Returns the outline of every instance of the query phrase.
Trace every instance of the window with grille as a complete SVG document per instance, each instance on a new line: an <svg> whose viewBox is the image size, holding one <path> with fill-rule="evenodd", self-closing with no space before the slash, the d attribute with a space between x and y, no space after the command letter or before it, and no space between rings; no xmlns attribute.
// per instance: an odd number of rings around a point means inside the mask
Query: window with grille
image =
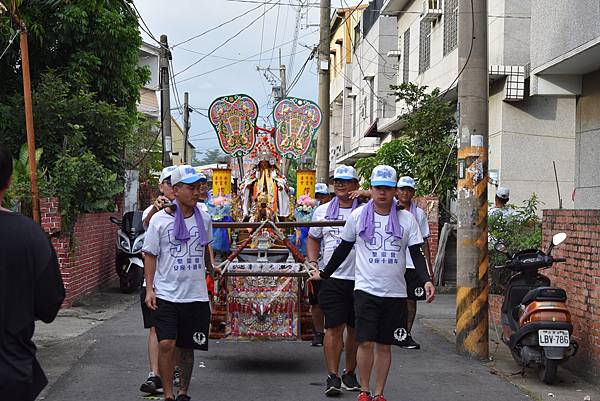
<svg viewBox="0 0 600 401"><path fill-rule="evenodd" d="M444 36L443 55L445 56L457 47L457 39L458 17L458 0L444 0L444 32L443 30Z"/></svg>
<svg viewBox="0 0 600 401"><path fill-rule="evenodd" d="M420 23L420 30L419 53L419 74L425 72L430 66L430 39L432 27L431 21L423 20Z"/></svg>
<svg viewBox="0 0 600 401"><path fill-rule="evenodd" d="M408 84L409 80L409 67L410 45L410 28L404 32L403 55L403 82Z"/></svg>

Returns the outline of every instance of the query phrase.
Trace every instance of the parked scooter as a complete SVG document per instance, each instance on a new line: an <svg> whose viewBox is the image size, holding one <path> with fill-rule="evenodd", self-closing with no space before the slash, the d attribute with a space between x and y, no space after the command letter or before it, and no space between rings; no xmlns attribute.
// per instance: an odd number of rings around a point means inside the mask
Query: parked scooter
<svg viewBox="0 0 600 401"><path fill-rule="evenodd" d="M546 254L540 250L523 250L516 253L502 266L495 267L515 272L509 280L504 291L504 300L501 311L501 319L503 330L503 340L508 346L516 362L523 366L537 367L540 379L547 384L553 384L556 378L558 365L577 353L578 345L571 337L573 330L570 313L566 305L567 296L564 289L552 286L549 278L539 273L539 270L549 268L556 262L566 262L564 258L553 258L551 254L553 247L563 242L567 237L565 233L559 233L554 236ZM500 243L496 245L497 250L505 252L505 245Z"/></svg>
<svg viewBox="0 0 600 401"><path fill-rule="evenodd" d="M120 288L123 293L131 293L141 286L143 278L143 268L142 249L144 241L145 233L142 220L142 211L131 211L124 214L122 220L112 217L109 220L120 227L118 234L116 246L116 255L115 262L116 270L120 280Z"/></svg>

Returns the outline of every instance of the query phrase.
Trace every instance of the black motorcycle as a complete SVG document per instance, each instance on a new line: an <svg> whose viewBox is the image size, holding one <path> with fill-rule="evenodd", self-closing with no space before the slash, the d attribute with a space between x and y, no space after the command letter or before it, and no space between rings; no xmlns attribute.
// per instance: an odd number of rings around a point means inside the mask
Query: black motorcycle
<svg viewBox="0 0 600 401"><path fill-rule="evenodd" d="M537 367L540 379L547 384L553 384L556 378L558 365L576 354L578 347L576 342L572 339L573 325L571 321L571 314L566 304L567 294L563 288L552 286L549 278L538 271L552 267L554 263L565 262L564 258L555 258L551 256L552 249L566 239L566 233L555 234L547 252L533 249L519 251L507 260L506 264L497 268L510 270L513 274L505 288L501 316L503 331L502 339L510 349L514 360L522 366ZM506 251L504 244L496 244L496 250Z"/></svg>
<svg viewBox="0 0 600 401"><path fill-rule="evenodd" d="M143 269L144 265L141 251L143 247L145 235L142 219L142 211L131 211L124 214L122 220L112 217L109 220L120 227L118 232L115 264L117 273L119 277L121 291L125 293L131 293L141 286L143 279Z"/></svg>

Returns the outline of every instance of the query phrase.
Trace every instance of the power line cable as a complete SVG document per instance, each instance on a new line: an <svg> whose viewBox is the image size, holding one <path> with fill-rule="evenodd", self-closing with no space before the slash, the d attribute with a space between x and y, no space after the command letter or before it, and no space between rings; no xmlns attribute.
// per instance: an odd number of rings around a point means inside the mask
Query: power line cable
<svg viewBox="0 0 600 401"><path fill-rule="evenodd" d="M187 39L177 43L171 47L174 48L179 46L182 44L187 43L200 37L204 36L204 35L220 28L226 25L251 13L261 7L266 7L267 2L261 2L259 5L241 14L226 21L204 31Z"/></svg>
<svg viewBox="0 0 600 401"><path fill-rule="evenodd" d="M177 76L184 72L188 70L202 61L207 57L215 52L221 48L241 34L250 27L264 15L278 4L273 4L271 7L258 17L254 19L247 25L237 32L211 51L205 56L202 57L175 74Z"/></svg>
<svg viewBox="0 0 600 401"><path fill-rule="evenodd" d="M277 16L276 20L274 38L273 43L273 47L271 56L271 60L272 60L274 55L274 51L276 47L275 44L276 44L278 28L279 23L279 19L280 11L281 7L279 6L277 10ZM281 1L282 0L278 0L278 5ZM271 63L268 65L271 66Z"/></svg>
<svg viewBox="0 0 600 401"><path fill-rule="evenodd" d="M17 30L13 36L9 41L7 46L2 53L1 55L0 53L0 60L1 60L12 44L17 35L20 33L20 30Z"/></svg>
<svg viewBox="0 0 600 401"><path fill-rule="evenodd" d="M470 59L472 53L475 35L474 26L474 11L473 0L471 0L471 17L472 27L471 32L472 30L471 41L469 51L465 62L461 69L452 83L448 87L441 96L442 100L449 91L458 80L464 71Z"/></svg>
<svg viewBox="0 0 600 401"><path fill-rule="evenodd" d="M239 60L205 72L189 77L180 80L179 83L185 82L217 71L221 70L248 60L259 55L259 52L244 59ZM318 31L318 29L307 33L304 36L312 35ZM280 47L291 42L290 41L283 43L279 44ZM262 51L263 54L271 51L271 49ZM306 50L302 50L297 53L299 53Z"/></svg>

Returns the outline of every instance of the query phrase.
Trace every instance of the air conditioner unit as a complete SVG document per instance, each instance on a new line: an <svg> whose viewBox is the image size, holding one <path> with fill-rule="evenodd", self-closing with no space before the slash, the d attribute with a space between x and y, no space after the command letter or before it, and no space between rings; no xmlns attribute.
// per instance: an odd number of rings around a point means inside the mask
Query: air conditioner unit
<svg viewBox="0 0 600 401"><path fill-rule="evenodd" d="M442 0L424 0L421 15L422 20L435 21L441 17L443 13Z"/></svg>

